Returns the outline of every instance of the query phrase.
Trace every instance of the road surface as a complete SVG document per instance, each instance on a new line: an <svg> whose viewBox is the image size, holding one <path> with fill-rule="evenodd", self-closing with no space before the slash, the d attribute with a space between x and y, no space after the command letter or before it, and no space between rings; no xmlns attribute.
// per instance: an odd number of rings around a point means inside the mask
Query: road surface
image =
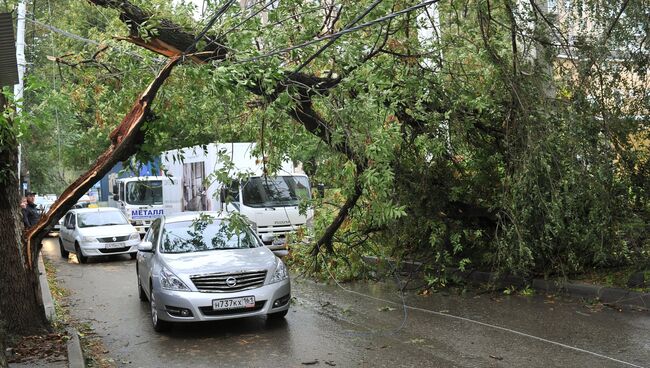
<svg viewBox="0 0 650 368"><path fill-rule="evenodd" d="M56 237L44 241L44 254L56 267L61 284L71 291L69 302L71 313L77 320L90 322L119 367L389 367L650 367L650 312L630 310L621 311L600 305L589 305L579 301L545 296L506 296L498 293L476 294L435 293L424 297L410 292L401 297L392 283L321 284L297 276L292 279L293 306L285 321L268 321L263 317L200 324L176 325L169 333L155 333L151 325L148 304L138 300L134 262L127 256L115 256L89 260L88 264L78 264L73 254L66 261L60 257Z"/></svg>

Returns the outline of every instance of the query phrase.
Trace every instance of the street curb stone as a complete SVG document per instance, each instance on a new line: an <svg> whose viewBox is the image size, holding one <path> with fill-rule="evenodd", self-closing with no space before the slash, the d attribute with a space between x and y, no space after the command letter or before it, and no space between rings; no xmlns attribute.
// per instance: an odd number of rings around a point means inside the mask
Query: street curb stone
<svg viewBox="0 0 650 368"><path fill-rule="evenodd" d="M68 368L85 368L85 361L83 355L80 341L78 333L75 328L69 328L68 333L71 337L67 344L68 360Z"/></svg>
<svg viewBox="0 0 650 368"><path fill-rule="evenodd" d="M39 280L45 312L48 320L52 322L55 317L55 311L53 299L48 283L42 254L39 253L38 267L39 271ZM85 360L84 360L78 333L75 328L68 328L68 335L71 337L67 344L68 366L70 368L85 368Z"/></svg>
<svg viewBox="0 0 650 368"><path fill-rule="evenodd" d="M38 266L39 276L39 280L44 307L46 316L49 321L53 321L55 317L55 311L52 294L48 284L47 277L43 260L42 256L39 252Z"/></svg>
<svg viewBox="0 0 650 368"><path fill-rule="evenodd" d="M602 303L614 305L641 308L646 310L650 309L650 293L644 293L618 288L607 287L599 285L594 285L573 281L566 282L557 280L535 279L530 280L522 277L512 276L500 276L496 273L479 271L461 271L457 269L449 269L454 275L471 282L483 284L488 283L500 287L514 286L519 287L529 286L538 291L563 293L572 296L587 299L597 299ZM366 256L362 259L369 264L381 268L383 263L387 263L394 269L399 266L400 271L416 275L420 273L423 265L419 262L401 261L398 266L394 260L382 260L377 257Z"/></svg>

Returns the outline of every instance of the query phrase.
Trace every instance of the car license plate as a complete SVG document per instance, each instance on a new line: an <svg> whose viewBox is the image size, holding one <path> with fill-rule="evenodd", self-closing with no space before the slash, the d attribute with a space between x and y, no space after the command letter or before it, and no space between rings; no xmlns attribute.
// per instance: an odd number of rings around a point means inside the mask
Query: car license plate
<svg viewBox="0 0 650 368"><path fill-rule="evenodd" d="M219 299L213 300L213 310L227 310L231 309L252 308L255 306L255 296L249 296L245 297L226 299Z"/></svg>
<svg viewBox="0 0 650 368"><path fill-rule="evenodd" d="M105 248L108 249L121 248L125 246L123 242L119 242L115 243L112 243L106 244Z"/></svg>

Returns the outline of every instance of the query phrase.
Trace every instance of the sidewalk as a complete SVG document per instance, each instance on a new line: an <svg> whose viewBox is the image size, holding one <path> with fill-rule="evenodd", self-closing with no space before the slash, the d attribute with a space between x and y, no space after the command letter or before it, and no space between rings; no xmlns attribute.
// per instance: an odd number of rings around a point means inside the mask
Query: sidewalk
<svg viewBox="0 0 650 368"><path fill-rule="evenodd" d="M85 364L80 342L77 331L73 329L68 329L67 334L70 338L67 342L66 348L67 352L67 356L50 356L18 363L9 363L9 367L14 368L84 368ZM48 284L47 277L42 255L39 255L38 264L39 276L39 280L46 317L51 323L56 317L56 313L54 305L54 301Z"/></svg>

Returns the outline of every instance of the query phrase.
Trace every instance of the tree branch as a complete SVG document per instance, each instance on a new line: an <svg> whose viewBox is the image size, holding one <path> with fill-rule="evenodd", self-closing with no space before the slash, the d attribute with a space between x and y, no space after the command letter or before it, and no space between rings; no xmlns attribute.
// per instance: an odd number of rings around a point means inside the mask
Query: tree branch
<svg viewBox="0 0 650 368"><path fill-rule="evenodd" d="M97 160L91 168L82 175L63 192L51 207L49 211L42 217L36 225L28 230L24 235L27 255L26 265L31 269L36 266L34 260L40 250L42 240L54 223L60 219L69 208L113 167L117 163L125 160L137 152L144 136L141 128L144 122L151 116L150 107L155 98L158 91L170 75L172 70L179 62L181 58L172 58L163 68L139 97L131 109L110 135L111 145Z"/></svg>

